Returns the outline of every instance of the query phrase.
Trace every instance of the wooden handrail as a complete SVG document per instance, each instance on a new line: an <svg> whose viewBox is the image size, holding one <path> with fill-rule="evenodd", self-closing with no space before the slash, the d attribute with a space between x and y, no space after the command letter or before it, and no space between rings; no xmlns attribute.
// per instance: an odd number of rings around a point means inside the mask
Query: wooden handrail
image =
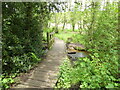
<svg viewBox="0 0 120 90"><path fill-rule="evenodd" d="M49 32L51 33L47 32L47 46L49 50L52 46L54 42L54 33L56 32Z"/></svg>

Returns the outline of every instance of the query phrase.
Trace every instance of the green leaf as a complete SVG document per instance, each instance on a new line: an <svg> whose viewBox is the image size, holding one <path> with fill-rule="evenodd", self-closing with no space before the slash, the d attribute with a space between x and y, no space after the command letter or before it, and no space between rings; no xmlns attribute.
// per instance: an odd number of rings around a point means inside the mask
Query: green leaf
<svg viewBox="0 0 120 90"><path fill-rule="evenodd" d="M111 83L107 83L109 84L105 87L108 88L114 88L114 85Z"/></svg>
<svg viewBox="0 0 120 90"><path fill-rule="evenodd" d="M9 80L5 78L2 80L3 83L7 83L8 81Z"/></svg>

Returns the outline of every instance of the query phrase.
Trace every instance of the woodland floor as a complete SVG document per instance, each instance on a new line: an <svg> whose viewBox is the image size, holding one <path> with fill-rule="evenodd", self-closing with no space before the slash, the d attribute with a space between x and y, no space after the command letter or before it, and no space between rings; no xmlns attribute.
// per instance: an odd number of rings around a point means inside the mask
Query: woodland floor
<svg viewBox="0 0 120 90"><path fill-rule="evenodd" d="M25 78L27 79L23 78L23 80L21 79L22 80L21 83L11 89L15 88L13 89L18 88L50 88L54 87L57 80L59 71L59 67L61 63L61 61L63 61L66 56L65 51L65 43L63 42L64 41L57 38L55 38L55 42L52 48L48 51L46 56L44 60L42 60L42 62L38 64L38 66L32 71L30 75Z"/></svg>

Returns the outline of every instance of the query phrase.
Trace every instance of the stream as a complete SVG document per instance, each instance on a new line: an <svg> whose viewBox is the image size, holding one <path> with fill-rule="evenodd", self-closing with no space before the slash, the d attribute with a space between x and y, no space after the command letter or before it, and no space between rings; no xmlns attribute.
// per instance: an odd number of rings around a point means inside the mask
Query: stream
<svg viewBox="0 0 120 90"><path fill-rule="evenodd" d="M80 52L68 53L67 55L72 58L79 57L86 57L90 55L88 55L89 53L85 51L78 51Z"/></svg>

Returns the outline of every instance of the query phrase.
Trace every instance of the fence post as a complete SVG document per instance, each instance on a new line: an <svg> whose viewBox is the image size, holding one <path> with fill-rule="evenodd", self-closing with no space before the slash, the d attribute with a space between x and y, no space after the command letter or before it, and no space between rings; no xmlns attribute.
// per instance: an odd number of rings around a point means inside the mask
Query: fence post
<svg viewBox="0 0 120 90"><path fill-rule="evenodd" d="M47 44L48 50L50 48L49 45L49 33L47 31Z"/></svg>

